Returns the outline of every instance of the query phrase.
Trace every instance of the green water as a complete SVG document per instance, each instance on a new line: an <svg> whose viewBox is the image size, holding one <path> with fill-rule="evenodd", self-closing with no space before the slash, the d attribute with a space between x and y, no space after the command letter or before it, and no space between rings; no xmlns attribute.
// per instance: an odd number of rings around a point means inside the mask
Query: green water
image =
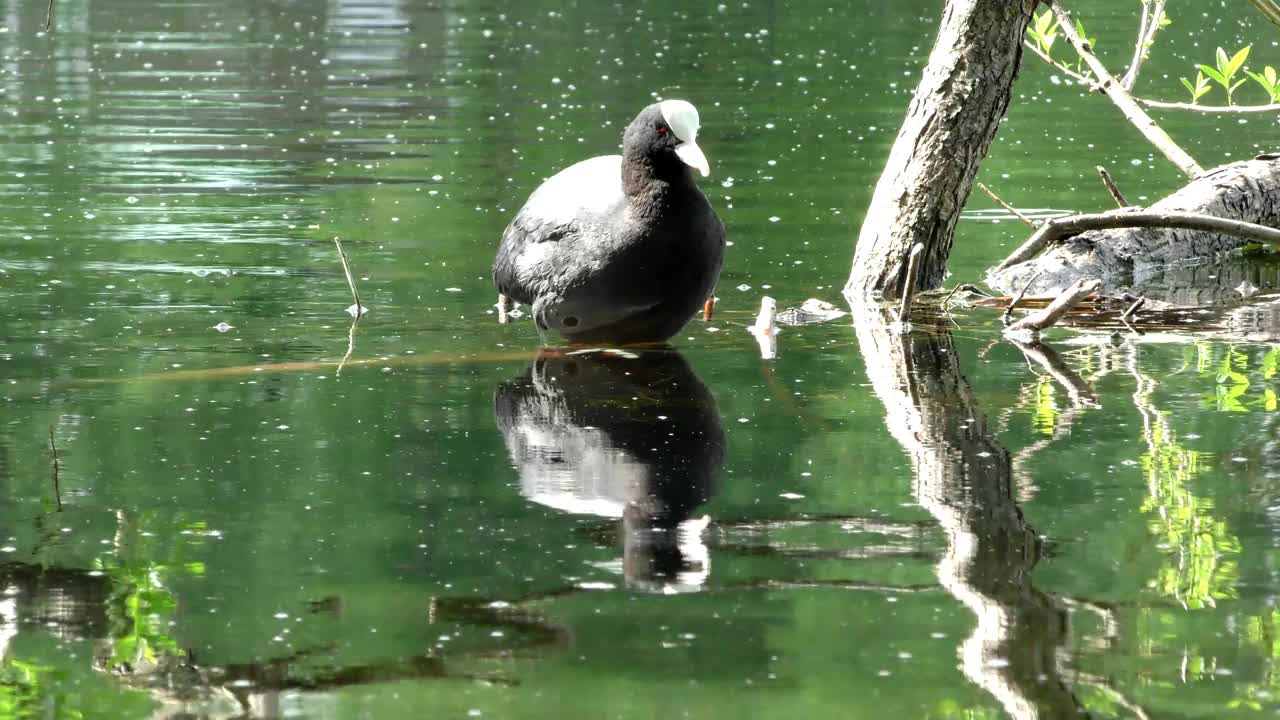
<svg viewBox="0 0 1280 720"><path fill-rule="evenodd" d="M979 310L910 337L921 411L943 416L916 425L871 332L845 321L784 331L777 361L762 361L746 326L764 293L788 307L813 296L837 302L859 223L933 36L938 2L581 3L57 0L55 32L43 34L44 0L8 0L0 24L0 407L0 716L53 718L208 717L957 717L1254 717L1279 711L1275 598L1280 591L1280 425L1276 414L1280 349L1263 341L1050 335L1065 364L1094 388L1100 407L1076 408L1065 389L999 337L997 315ZM541 358L533 324L497 325L488 268L503 225L541 178L580 158L614 151L625 122L655 94L696 101L713 174L704 184L731 237L716 320L690 323L667 354ZM1165 195L1180 179L1102 99L1056 81L1048 68L1028 58L1008 118L980 178L1020 207L1096 210L1109 202L1092 168L1105 163L1133 199ZM1139 86L1149 96L1182 100L1178 78L1221 46L1254 45L1258 64L1280 64L1276 33L1244 2L1207 11L1176 7ZM1166 126L1206 167L1277 148L1274 116L1166 116ZM1019 223L961 222L950 282L975 280L1026 235ZM1111 66L1122 69L1130 53L1136 3L1076 1ZM343 239L368 314L350 334L349 297L332 238ZM1249 263L1230 271L1272 288L1275 272ZM701 536L673 525L710 518Z"/></svg>

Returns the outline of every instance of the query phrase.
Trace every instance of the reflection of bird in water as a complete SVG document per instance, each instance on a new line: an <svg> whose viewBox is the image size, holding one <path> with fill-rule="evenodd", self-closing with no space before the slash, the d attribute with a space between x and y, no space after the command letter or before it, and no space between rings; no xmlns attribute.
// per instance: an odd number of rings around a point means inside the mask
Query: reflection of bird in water
<svg viewBox="0 0 1280 720"><path fill-rule="evenodd" d="M629 585L668 591L699 588L709 572L709 560L700 536L708 520L692 516L715 492L715 474L724 460L725 441L715 400L680 353L669 350L630 352L592 350L579 352L544 351L534 361L527 374L498 386L495 395L495 416L520 478L521 493L532 501L567 512L623 519L624 544L623 572Z"/></svg>

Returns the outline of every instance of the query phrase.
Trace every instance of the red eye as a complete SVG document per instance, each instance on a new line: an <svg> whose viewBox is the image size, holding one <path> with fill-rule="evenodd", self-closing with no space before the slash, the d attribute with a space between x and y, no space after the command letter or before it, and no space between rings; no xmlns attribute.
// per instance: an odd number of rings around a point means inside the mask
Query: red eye
<svg viewBox="0 0 1280 720"><path fill-rule="evenodd" d="M664 126L659 126L657 129L658 134L661 135L665 135L667 132L667 128Z"/></svg>

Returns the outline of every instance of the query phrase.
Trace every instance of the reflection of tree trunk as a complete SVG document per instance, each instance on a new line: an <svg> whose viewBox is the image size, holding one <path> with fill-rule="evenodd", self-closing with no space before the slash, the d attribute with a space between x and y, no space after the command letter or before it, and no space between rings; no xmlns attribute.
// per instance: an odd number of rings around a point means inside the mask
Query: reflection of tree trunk
<svg viewBox="0 0 1280 720"><path fill-rule="evenodd" d="M1076 718L1084 713L1060 677L1054 652L1068 639L1066 614L1050 597L1033 588L1029 574L1038 559L1039 544L1014 501L1010 455L993 436L960 367L954 343L944 327L904 336L895 334L878 307L855 307L855 328L873 387L885 406L888 429L909 455L915 470L915 493L919 502L936 518L948 536L948 547L937 569L941 583L978 616L977 628L960 649L962 671L994 696L1014 718Z"/></svg>

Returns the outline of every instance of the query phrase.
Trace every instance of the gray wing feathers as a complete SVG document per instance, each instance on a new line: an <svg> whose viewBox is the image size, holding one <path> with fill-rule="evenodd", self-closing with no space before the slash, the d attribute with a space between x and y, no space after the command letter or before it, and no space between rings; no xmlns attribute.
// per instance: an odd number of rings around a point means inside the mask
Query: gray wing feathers
<svg viewBox="0 0 1280 720"><path fill-rule="evenodd" d="M593 219L606 216L610 208L623 200L620 156L601 156L577 163L544 182L530 197L504 232L494 264L493 279L500 292L517 301L527 304L557 288L587 285L596 265L591 262Z"/></svg>

